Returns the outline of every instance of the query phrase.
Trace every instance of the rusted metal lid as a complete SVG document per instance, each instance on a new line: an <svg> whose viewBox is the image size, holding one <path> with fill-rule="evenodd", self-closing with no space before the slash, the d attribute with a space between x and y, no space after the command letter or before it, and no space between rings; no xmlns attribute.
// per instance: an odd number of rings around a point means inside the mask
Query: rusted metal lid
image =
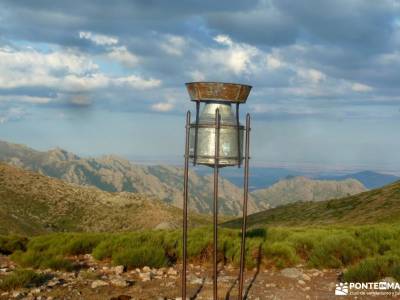
<svg viewBox="0 0 400 300"><path fill-rule="evenodd" d="M191 99L191 101L222 101L236 103L245 103L251 90L252 86L248 85L231 83L215 82L192 82L190 83L186 83L186 86Z"/></svg>

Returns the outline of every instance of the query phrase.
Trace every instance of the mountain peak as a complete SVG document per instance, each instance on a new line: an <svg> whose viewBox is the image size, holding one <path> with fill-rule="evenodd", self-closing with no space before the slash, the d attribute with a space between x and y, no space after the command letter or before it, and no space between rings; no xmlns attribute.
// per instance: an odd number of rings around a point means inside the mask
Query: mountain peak
<svg viewBox="0 0 400 300"><path fill-rule="evenodd" d="M55 159L64 161L79 160L80 158L80 157L71 152L69 152L61 148L57 147L48 151L47 152L50 158L55 158Z"/></svg>

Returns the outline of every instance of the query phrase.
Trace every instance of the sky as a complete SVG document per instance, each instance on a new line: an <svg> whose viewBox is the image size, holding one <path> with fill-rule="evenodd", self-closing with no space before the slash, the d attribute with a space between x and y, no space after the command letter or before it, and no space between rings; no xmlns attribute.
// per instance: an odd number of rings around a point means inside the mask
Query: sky
<svg viewBox="0 0 400 300"><path fill-rule="evenodd" d="M278 0L240 1L229 0L211 1L204 0L172 1L153 0L99 1L1 0L0 5L0 139L23 144L42 150L58 147L86 156L113 154L136 160L180 162L183 152L185 111L194 109L183 83L194 81L218 81L251 84L253 88L248 100L241 110L252 114L252 159L254 165L381 170L398 173L400 169L400 0L304 0L300 1Z"/></svg>

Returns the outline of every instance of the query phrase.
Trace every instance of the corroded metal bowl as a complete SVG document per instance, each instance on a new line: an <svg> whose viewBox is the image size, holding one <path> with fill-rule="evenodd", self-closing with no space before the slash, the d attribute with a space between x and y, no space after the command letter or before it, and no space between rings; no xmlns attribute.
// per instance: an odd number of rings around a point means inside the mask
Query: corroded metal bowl
<svg viewBox="0 0 400 300"><path fill-rule="evenodd" d="M216 101L236 103L245 103L251 90L252 86L248 85L231 83L213 82L192 82L190 83L186 83L186 86L191 99L191 101Z"/></svg>

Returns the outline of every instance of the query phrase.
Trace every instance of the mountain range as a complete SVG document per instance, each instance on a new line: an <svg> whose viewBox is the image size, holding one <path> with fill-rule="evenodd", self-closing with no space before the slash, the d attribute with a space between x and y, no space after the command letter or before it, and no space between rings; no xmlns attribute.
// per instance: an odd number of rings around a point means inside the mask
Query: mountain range
<svg viewBox="0 0 400 300"><path fill-rule="evenodd" d="M182 204L183 173L181 168L163 165L149 166L135 164L125 159L111 155L94 158L84 158L59 148L46 151L38 151L23 145L8 143L0 140L0 161L48 176L61 179L70 183L86 186L93 186L108 192L131 192L158 198L168 204L181 208ZM249 214L282 204L298 201L318 201L325 200L331 197L341 197L358 193L364 191L363 185L355 180L327 181L317 181L301 177L283 179L266 189L254 190L249 196ZM213 180L210 174L201 175L191 169L189 179L189 187L190 195L188 204L191 211L199 213L211 213L213 205ZM219 212L224 215L236 216L241 214L243 191L222 176L219 187Z"/></svg>
<svg viewBox="0 0 400 300"><path fill-rule="evenodd" d="M368 189L372 189L379 188L396 181L400 180L399 176L372 171L369 170L357 172L350 172L344 175L333 171L331 172L323 173L303 171L285 168L259 167L252 167L250 174L250 191L267 188L278 182L288 178L301 176L311 178L317 180L330 180L339 181L349 179L355 179L359 181ZM221 174L227 179L239 187L243 187L243 169L230 168L228 169L222 170ZM203 168L198 170L201 175L211 174L209 170Z"/></svg>
<svg viewBox="0 0 400 300"><path fill-rule="evenodd" d="M328 180L345 180L350 178L355 179L361 182L366 188L370 189L374 189L379 188L392 183L396 181L400 180L400 177L394 175L386 174L379 173L371 171L364 171L360 172L344 175L338 176L322 176L318 178Z"/></svg>
<svg viewBox="0 0 400 300"><path fill-rule="evenodd" d="M299 201L320 201L352 195L366 191L366 188L358 181L354 179L347 179L339 181L329 180L314 180L309 178L297 176L299 177L288 178L280 181L268 188L256 190L251 193L258 207L266 209L270 207L274 207Z"/></svg>
<svg viewBox="0 0 400 300"><path fill-rule="evenodd" d="M156 197L173 206L182 208L183 172L181 168L169 166L152 166L138 165L119 157L111 155L95 158L82 158L77 155L59 148L43 152L35 150L23 145L7 143L0 141L0 161L49 176L61 179L74 184L93 186L108 192L133 192ZM208 213L212 211L213 195L212 188L213 184L211 176L200 176L195 172L191 171L189 175L189 187L190 193L189 206L192 211L200 213ZM219 191L220 213L227 215L237 215L241 212L242 194L241 189L221 177ZM258 210L251 196L249 202L249 211L254 212Z"/></svg>

